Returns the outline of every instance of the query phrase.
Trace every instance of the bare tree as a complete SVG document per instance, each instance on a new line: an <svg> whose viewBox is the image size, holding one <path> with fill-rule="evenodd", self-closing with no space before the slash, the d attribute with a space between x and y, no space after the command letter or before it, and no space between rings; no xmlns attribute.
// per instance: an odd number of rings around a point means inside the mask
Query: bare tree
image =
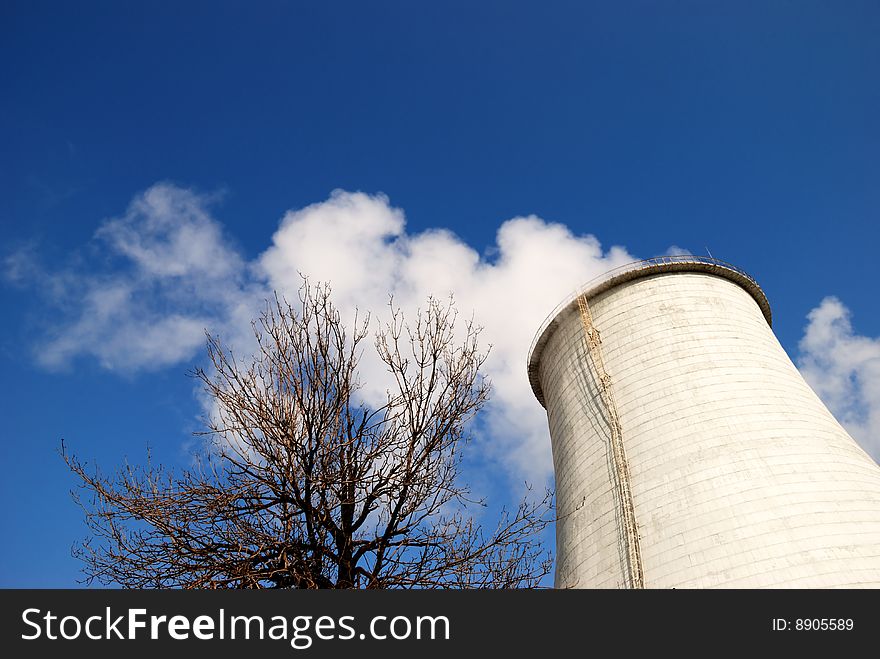
<svg viewBox="0 0 880 659"><path fill-rule="evenodd" d="M349 334L325 286L312 287L305 281L296 307L276 298L254 324L257 349L254 358L240 362L217 337L207 337L211 369L194 371L216 406L206 432L214 448L194 466L176 473L161 466L124 466L109 478L61 448L64 460L81 481L76 500L84 509L91 536L73 549L85 564L86 583L119 584L125 587L246 588L501 588L537 586L552 564L537 538L550 519L551 497L524 499L516 510L502 511L497 523L485 528L467 513L476 503L459 480L460 450L468 440L467 423L487 400L490 385L479 372L487 355L478 347L479 329L469 322L457 341L455 305L432 300L411 326L391 302L391 319L375 336L375 349L394 381L382 406L368 406L359 395L358 364L368 332L368 319L356 320Z"/></svg>

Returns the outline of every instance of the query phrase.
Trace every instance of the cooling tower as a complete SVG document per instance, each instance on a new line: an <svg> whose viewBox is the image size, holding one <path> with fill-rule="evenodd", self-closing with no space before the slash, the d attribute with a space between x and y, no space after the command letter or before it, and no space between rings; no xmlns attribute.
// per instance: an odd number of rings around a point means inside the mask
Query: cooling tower
<svg viewBox="0 0 880 659"><path fill-rule="evenodd" d="M771 330L770 304L755 280L739 269L714 259L690 256L657 258L623 267L592 282L557 308L539 331L529 355L528 371L533 391L548 413L557 486L557 588L880 587L880 468L845 431L802 378Z"/></svg>

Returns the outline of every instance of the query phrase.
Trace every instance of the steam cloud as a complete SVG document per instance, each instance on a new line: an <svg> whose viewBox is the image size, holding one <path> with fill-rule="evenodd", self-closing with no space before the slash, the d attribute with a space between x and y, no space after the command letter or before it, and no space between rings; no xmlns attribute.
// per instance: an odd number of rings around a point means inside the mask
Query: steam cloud
<svg viewBox="0 0 880 659"><path fill-rule="evenodd" d="M18 258L12 274L38 281L62 308L62 319L36 348L35 356L46 368L64 368L80 356L96 358L105 369L128 372L159 369L197 357L203 349L205 327L235 346L250 346L250 322L273 290L294 300L303 274L313 281L329 281L344 318L352 318L355 308L372 313L377 322L385 316L390 294L409 317L431 295L442 299L453 293L462 319L472 316L484 329L481 342L492 349L485 369L493 384L493 398L481 418L483 450L517 477L540 485L548 481L552 470L544 412L532 394L525 376L525 358L530 341L545 315L579 284L633 258L622 247L604 251L595 236L574 236L566 227L532 216L514 218L500 225L490 260L444 229L408 234L403 210L393 208L385 196L334 191L328 200L286 213L266 250L252 261L245 260L210 213L212 198L163 182L136 196L123 216L105 221L95 236L102 255L112 261L105 272L42 272ZM385 385L382 368L367 350L361 367L366 397L381 400Z"/></svg>
<svg viewBox="0 0 880 659"><path fill-rule="evenodd" d="M123 216L103 222L95 241L110 265L100 273L75 269L47 274L21 255L7 261L7 276L34 281L55 300L62 318L36 348L36 358L47 368L63 368L80 356L92 357L109 370L129 372L162 368L195 358L203 348L205 327L237 347L250 345L250 322L273 290L294 300L303 274L313 281L328 281L344 317L350 318L355 308L382 318L390 296L409 315L431 295L442 299L452 292L462 316L472 316L484 329L482 341L492 349L485 369L493 384L492 400L481 417L481 446L486 457L504 466L511 475L540 485L550 480L552 469L545 413L533 397L525 375L525 359L531 339L546 314L578 285L614 267L635 260L622 246L604 250L593 235L574 235L567 227L532 216L511 218L500 226L489 259L444 229L407 233L404 212L391 206L386 196L336 191L325 201L286 213L266 250L252 260L243 258L210 212L213 198L163 182L136 196ZM880 341L854 335L844 306L828 298L812 314L802 345L801 367L811 383L863 443L879 436L880 414ZM368 398L384 392L383 369L367 356L361 368Z"/></svg>

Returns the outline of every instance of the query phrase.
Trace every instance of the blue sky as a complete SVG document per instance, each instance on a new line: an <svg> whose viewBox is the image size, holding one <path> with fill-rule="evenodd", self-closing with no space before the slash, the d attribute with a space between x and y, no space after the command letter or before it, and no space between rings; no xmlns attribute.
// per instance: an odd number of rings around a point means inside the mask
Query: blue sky
<svg viewBox="0 0 880 659"><path fill-rule="evenodd" d="M729 260L755 275L771 300L776 334L816 389L876 459L880 451L880 308L877 303L876 252L880 230L880 7L875 2L735 2L354 3L240 2L6 2L0 10L0 255L5 263L0 292L4 321L0 330L4 479L0 586L74 586L80 570L68 550L86 531L68 492L74 484L56 453L63 436L77 453L107 466L142 458L147 442L165 462L185 464L201 409L186 371L202 357L186 333L201 323L234 337L249 299L290 281L289 270L307 262L318 272L352 279L339 292L355 301L378 262L402 267L413 299L447 275L461 300L486 312L489 329L499 308L520 306L524 336L581 279L627 257L649 257L675 246ZM500 343L498 409L486 419L488 441L476 443L490 469L477 486L500 499L543 446L538 437L509 439L511 411L528 407L513 379L526 373L518 342ZM537 272L561 288L516 296L523 275ZM108 321L96 318L99 293L120 290ZM152 342L125 343L138 325L153 329ZM511 462L492 449L494 439L520 457ZM414 249L434 250L435 260L415 260Z"/></svg>

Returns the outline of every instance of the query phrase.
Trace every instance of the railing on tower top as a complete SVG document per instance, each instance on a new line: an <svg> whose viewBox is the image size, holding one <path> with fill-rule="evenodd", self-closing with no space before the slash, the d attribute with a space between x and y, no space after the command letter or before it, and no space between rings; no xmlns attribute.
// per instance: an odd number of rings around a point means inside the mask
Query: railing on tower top
<svg viewBox="0 0 880 659"><path fill-rule="evenodd" d="M544 332L562 310L571 305L580 297L601 284L624 274L653 268L657 266L679 264L699 264L711 266L734 272L742 276L760 290L760 287L755 279L745 271L738 267L722 260L711 257L692 255L677 255L673 256L662 256L634 261L612 269L594 278L581 286L552 310L541 324L531 343L527 356L527 361L531 359L531 355Z"/></svg>

